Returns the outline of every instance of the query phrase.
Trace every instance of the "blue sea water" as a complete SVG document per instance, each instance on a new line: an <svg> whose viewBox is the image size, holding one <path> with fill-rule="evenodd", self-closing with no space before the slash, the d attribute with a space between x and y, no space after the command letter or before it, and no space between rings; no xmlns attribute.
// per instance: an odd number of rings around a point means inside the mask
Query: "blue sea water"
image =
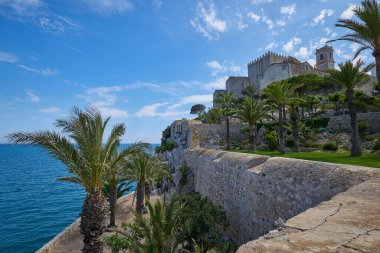
<svg viewBox="0 0 380 253"><path fill-rule="evenodd" d="M64 165L52 158L40 148L35 146L19 145L0 145L0 253L27 252L34 252L37 250L79 217L79 215L85 194L81 186L55 180L59 177L67 176L68 172Z"/></svg>

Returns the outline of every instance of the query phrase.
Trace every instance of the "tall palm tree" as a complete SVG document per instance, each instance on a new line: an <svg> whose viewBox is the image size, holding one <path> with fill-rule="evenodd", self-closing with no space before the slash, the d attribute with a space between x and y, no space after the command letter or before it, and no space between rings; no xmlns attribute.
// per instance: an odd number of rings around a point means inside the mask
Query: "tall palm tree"
<svg viewBox="0 0 380 253"><path fill-rule="evenodd" d="M301 99L295 94L294 93L292 99L291 97L288 104L289 104L290 115L292 134L293 138L294 150L296 152L300 152L299 135L298 123L299 121L299 111L298 109L300 106L305 101Z"/></svg>
<svg viewBox="0 0 380 253"><path fill-rule="evenodd" d="M372 67L373 69L373 64L365 66L363 60L358 60L355 64L350 61L343 63L339 64L340 70L330 70L329 72L330 74L329 79L344 86L348 104L348 109L350 117L352 132L352 138L351 155L355 156L359 156L363 153L360 146L360 142L358 129L356 108L354 96L354 90L357 85L364 83L370 79L367 73Z"/></svg>
<svg viewBox="0 0 380 253"><path fill-rule="evenodd" d="M121 191L125 192L125 191L131 189L128 187L133 181L129 180L129 178L124 175L123 166L124 160L118 160L118 150L116 150L112 160L112 164L110 168L111 172L107 174L105 187L108 187L105 189L103 189L103 193L109 193L104 195L108 198L108 200L110 207L110 220L109 227L116 227L116 204L117 200L120 196ZM131 157L147 152L147 150L150 146L149 144L138 142L126 148L122 151L124 159L131 159Z"/></svg>
<svg viewBox="0 0 380 253"><path fill-rule="evenodd" d="M270 113L271 107L263 100L255 100L251 97L245 97L241 106L237 111L236 116L240 119L245 122L249 125L250 133L249 131L250 146L252 151L256 151L257 138L257 124L263 120L271 118Z"/></svg>
<svg viewBox="0 0 380 253"><path fill-rule="evenodd" d="M236 107L237 99L232 92L227 92L225 93L221 93L218 98L216 102L221 104L221 113L224 118L225 118L226 122L226 150L230 149L230 119L235 115L236 111Z"/></svg>
<svg viewBox="0 0 380 253"><path fill-rule="evenodd" d="M332 41L336 41L340 40L353 42L358 43L361 47L356 51L355 58L364 50L371 50L376 62L377 81L380 85L380 5L378 1L374 0L365 0L361 2L361 5L354 7L353 11L355 15L359 20L358 21L351 19L339 19L335 26L338 27L347 28L351 33L345 35L340 38Z"/></svg>
<svg viewBox="0 0 380 253"><path fill-rule="evenodd" d="M131 181L137 182L136 197L136 211L138 214L142 214L144 205L144 200L146 196L146 190L147 186L151 186L165 178L170 178L171 176L169 169L159 158L150 154L144 153L134 156L133 156L131 160L126 162L124 166L125 174Z"/></svg>
<svg viewBox="0 0 380 253"><path fill-rule="evenodd" d="M125 128L124 124L119 124L114 126L108 139L104 145L102 143L105 129L110 118L103 119L98 110L92 107L83 110L74 108L71 116L66 119L58 119L54 125L62 130L62 134L54 131L22 132L14 133L7 136L9 141L13 143L33 144L41 146L52 156L64 164L72 175L61 180L79 183L83 186L86 192L86 196L82 208L81 216L80 231L84 237L84 244L82 252L102 252L103 242L101 238L104 227L104 220L106 213L105 202L105 198L102 192L107 175L112 164L111 160L122 160L124 153L121 151L115 159L113 155L119 147L121 137L125 132Z"/></svg>
<svg viewBox="0 0 380 253"><path fill-rule="evenodd" d="M288 103L293 96L294 96L295 90L302 86L297 84L291 84L285 81L280 81L278 82L273 82L267 87L263 90L263 95L270 101L274 102L277 106L279 118L278 121L279 125L278 129L279 143L279 152L283 154L285 153L284 127L284 120L283 109Z"/></svg>

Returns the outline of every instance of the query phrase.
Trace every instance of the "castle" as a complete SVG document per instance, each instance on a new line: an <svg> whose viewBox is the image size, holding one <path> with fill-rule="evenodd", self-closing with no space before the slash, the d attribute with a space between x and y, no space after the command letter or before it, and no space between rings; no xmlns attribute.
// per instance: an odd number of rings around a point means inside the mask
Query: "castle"
<svg viewBox="0 0 380 253"><path fill-rule="evenodd" d="M259 58L249 63L248 64L248 77L234 76L229 77L226 82L226 90L216 90L213 95L214 103L214 107L216 104L215 102L217 98L218 100L220 93L231 92L238 98L243 98L242 90L249 85L256 85L261 90L267 87L271 83L277 81L285 80L291 77L307 74L315 74L322 77L326 75L326 71L330 69L334 69L335 64L334 57L334 49L326 44L325 46L316 50L316 66L314 67L310 65L307 61L302 62L295 58L290 56L288 57L272 52L268 52Z"/></svg>

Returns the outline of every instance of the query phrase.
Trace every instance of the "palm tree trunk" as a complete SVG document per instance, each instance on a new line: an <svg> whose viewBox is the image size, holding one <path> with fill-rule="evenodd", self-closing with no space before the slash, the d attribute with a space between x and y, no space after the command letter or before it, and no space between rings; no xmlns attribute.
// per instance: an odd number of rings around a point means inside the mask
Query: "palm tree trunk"
<svg viewBox="0 0 380 253"><path fill-rule="evenodd" d="M303 121L305 118L305 111L304 113L305 109L302 105L301 109L302 119Z"/></svg>
<svg viewBox="0 0 380 253"><path fill-rule="evenodd" d="M250 148L252 151L256 151L256 138L257 134L256 125L254 124L252 125L250 125L250 135L249 139L250 143Z"/></svg>
<svg viewBox="0 0 380 253"><path fill-rule="evenodd" d="M116 217L116 211L117 193L117 185L110 187L109 197L110 211L110 222L109 227L115 227L116 225L115 221Z"/></svg>
<svg viewBox="0 0 380 253"><path fill-rule="evenodd" d="M83 204L81 216L80 231L84 237L83 241L84 245L82 251L82 252L87 253L98 253L102 252L103 246L103 241L101 238L103 231L105 227L104 222L106 214L106 209L105 202L106 200L101 191L94 191L87 194Z"/></svg>
<svg viewBox="0 0 380 253"><path fill-rule="evenodd" d="M282 154L286 153L285 152L285 144L284 135L283 118L283 113L282 106L279 106L278 110L279 114L279 130L278 128L279 134L278 132L279 138L279 152Z"/></svg>
<svg viewBox="0 0 380 253"><path fill-rule="evenodd" d="M285 104L283 107L283 112L284 120L286 123L287 119L286 112Z"/></svg>
<svg viewBox="0 0 380 253"><path fill-rule="evenodd" d="M376 69L376 74L378 85L380 85L380 49L378 49L373 52L373 56L375 57Z"/></svg>
<svg viewBox="0 0 380 253"><path fill-rule="evenodd" d="M229 150L230 148L230 126L229 117L226 117L226 149Z"/></svg>
<svg viewBox="0 0 380 253"><path fill-rule="evenodd" d="M297 125L298 115L296 108L292 108L290 118L291 116L292 131L294 146L294 151L296 152L300 152L299 141L299 134Z"/></svg>
<svg viewBox="0 0 380 253"><path fill-rule="evenodd" d="M353 96L354 91L352 90L348 90L347 93L348 107L352 131L352 138L351 155L354 156L360 156L362 155L362 151L360 146L359 131L358 132L357 117L356 108Z"/></svg>
<svg viewBox="0 0 380 253"><path fill-rule="evenodd" d="M136 211L138 214L142 214L143 213L144 203L145 188L145 184L143 182L139 182L137 186L136 195Z"/></svg>

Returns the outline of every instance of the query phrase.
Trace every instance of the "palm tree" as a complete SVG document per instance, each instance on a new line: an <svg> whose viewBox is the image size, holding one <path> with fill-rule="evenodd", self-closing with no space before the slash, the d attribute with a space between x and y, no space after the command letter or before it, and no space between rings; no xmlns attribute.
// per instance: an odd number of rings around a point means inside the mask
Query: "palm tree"
<svg viewBox="0 0 380 253"><path fill-rule="evenodd" d="M221 104L221 113L224 118L225 118L226 122L226 149L229 150L230 148L230 119L235 115L237 99L232 92L228 92L224 93L221 93L218 98L216 102Z"/></svg>
<svg viewBox="0 0 380 253"><path fill-rule="evenodd" d="M285 81L275 82L271 83L268 87L263 90L263 95L270 101L274 102L277 106L279 117L278 123L279 123L278 131L279 141L279 153L285 153L285 149L284 130L283 109L288 103L293 96L294 96L295 90L302 86L297 84L290 84Z"/></svg>
<svg viewBox="0 0 380 253"><path fill-rule="evenodd" d="M259 97L259 88L254 84L249 83L242 91L242 95L253 98L254 99L258 99Z"/></svg>
<svg viewBox="0 0 380 253"><path fill-rule="evenodd" d="M360 84L364 83L369 80L370 77L366 74L373 66L372 64L365 66L363 60L358 60L355 64L350 61L343 63L339 64L340 70L330 70L329 72L330 74L329 79L344 86L348 104L348 109L350 116L351 125L352 131L352 137L351 156L360 156L362 153L359 136L357 121L356 104L355 106L354 91L356 86Z"/></svg>
<svg viewBox="0 0 380 253"><path fill-rule="evenodd" d="M104 131L110 118L103 119L98 110L92 107L87 108L83 111L75 107L71 116L66 119L58 119L54 125L62 130L62 134L54 131L40 131L31 133L25 132L14 133L7 136L8 140L12 143L32 144L41 146L52 156L64 164L72 175L61 180L77 183L81 183L87 193L82 208L81 216L80 231L84 237L84 244L82 252L102 252L103 242L101 238L104 227L104 220L106 213L105 202L105 198L102 192L111 163L123 159L124 153L121 151L115 159L113 155L119 147L121 137L125 132L125 128L124 124L119 124L114 126L108 139L104 145L102 144Z"/></svg>
<svg viewBox="0 0 380 253"><path fill-rule="evenodd" d="M380 4L375 0L363 0L360 6L354 7L353 11L355 15L359 19L358 21L350 19L339 19L335 26L338 27L346 28L352 32L338 39L330 41L330 42L339 40L344 41L348 41L357 43L362 47L359 47L355 54L354 58L358 57L361 52L365 50L371 50L376 62L376 66L377 80L380 85Z"/></svg>
<svg viewBox="0 0 380 253"><path fill-rule="evenodd" d="M110 168L111 171L107 175L105 187L103 188L103 192L108 199L110 207L110 220L109 227L116 227L116 205L117 199L121 197L123 193L130 189L129 185L132 183L124 174L122 163L124 163L124 160L112 160L113 162ZM122 151L124 159L132 158L132 156L141 154L147 152L147 149L151 146L148 144L139 142L132 145L126 148ZM119 157L116 149L113 158L117 159Z"/></svg>
<svg viewBox="0 0 380 253"><path fill-rule="evenodd" d="M131 160L126 162L124 166L125 174L131 181L137 182L136 197L136 211L138 214L142 214L144 205L144 200L146 196L146 190L147 186L151 186L165 178L170 178L171 176L170 172L168 167L162 163L162 161L158 159L158 157L145 153L133 156Z"/></svg>
<svg viewBox="0 0 380 253"><path fill-rule="evenodd" d="M299 121L299 113L298 109L301 104L305 101L301 99L294 94L294 95L289 101L289 105L290 115L292 134L293 138L294 150L296 152L300 152L299 135L298 123Z"/></svg>
<svg viewBox="0 0 380 253"><path fill-rule="evenodd" d="M271 109L271 107L267 105L266 101L262 100L255 100L251 97L245 97L242 105L237 111L237 117L248 124L250 130L249 135L251 150L256 152L256 147L257 139L256 141L257 131L257 124L262 121L271 117L269 113Z"/></svg>

